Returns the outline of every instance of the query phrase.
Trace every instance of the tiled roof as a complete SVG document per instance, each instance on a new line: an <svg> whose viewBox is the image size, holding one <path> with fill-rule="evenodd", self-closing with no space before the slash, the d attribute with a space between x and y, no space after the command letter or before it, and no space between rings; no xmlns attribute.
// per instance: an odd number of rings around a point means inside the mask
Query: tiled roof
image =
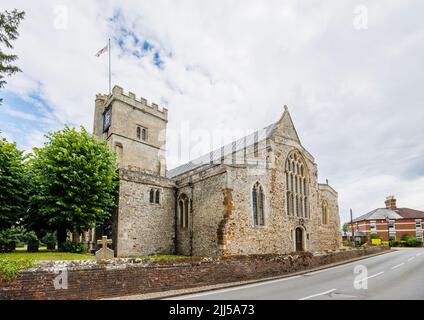
<svg viewBox="0 0 424 320"><path fill-rule="evenodd" d="M396 212L392 210L384 208L378 208L353 220L354 222L358 221L367 220L371 220L386 219L387 216L390 219L402 219L402 216L400 215Z"/></svg>
<svg viewBox="0 0 424 320"><path fill-rule="evenodd" d="M422 211L417 210L408 208L397 208L396 210L399 214L401 216L404 218L415 219L424 219L424 212Z"/></svg>
<svg viewBox="0 0 424 320"><path fill-rule="evenodd" d="M198 158L187 163L170 170L167 173L167 177L172 178L187 172L195 169L203 165L208 164L212 161L215 163L219 162L219 159L222 157L221 150L223 148L223 153L224 157L229 155L234 151L238 151L255 143L255 136L257 133L257 142L259 142L270 137L277 123L274 123L266 127L251 134L237 140L218 149L212 151Z"/></svg>

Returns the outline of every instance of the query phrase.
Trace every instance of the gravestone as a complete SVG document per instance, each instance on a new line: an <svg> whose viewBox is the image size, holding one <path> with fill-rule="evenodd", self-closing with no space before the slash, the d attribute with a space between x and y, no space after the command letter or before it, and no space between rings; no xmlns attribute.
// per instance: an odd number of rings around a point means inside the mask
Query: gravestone
<svg viewBox="0 0 424 320"><path fill-rule="evenodd" d="M97 243L102 245L102 249L101 247L95 254L97 260L108 259L113 259L114 257L114 251L108 248L107 245L112 243L112 240L108 239L107 240L107 236L102 236L102 239L97 241Z"/></svg>

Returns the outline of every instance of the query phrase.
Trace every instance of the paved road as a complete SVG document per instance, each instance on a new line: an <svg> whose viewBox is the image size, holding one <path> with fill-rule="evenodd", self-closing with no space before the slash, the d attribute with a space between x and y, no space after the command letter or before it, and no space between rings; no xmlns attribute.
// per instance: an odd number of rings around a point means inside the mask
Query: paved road
<svg viewBox="0 0 424 320"><path fill-rule="evenodd" d="M211 299L222 300L258 300L262 299L277 300L305 300L314 299L321 300L344 299L424 299L424 248L403 248L393 252L365 259L339 266L292 277L247 285L226 289L222 289L201 293L175 297L173 299L207 300Z"/></svg>

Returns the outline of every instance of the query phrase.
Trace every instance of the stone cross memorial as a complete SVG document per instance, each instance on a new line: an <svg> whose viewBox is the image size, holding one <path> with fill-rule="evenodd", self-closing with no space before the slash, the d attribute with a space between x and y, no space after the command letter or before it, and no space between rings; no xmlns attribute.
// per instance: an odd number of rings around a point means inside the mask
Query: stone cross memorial
<svg viewBox="0 0 424 320"><path fill-rule="evenodd" d="M102 245L102 249L101 247L95 254L97 260L106 259L113 259L114 257L114 251L108 248L107 245L112 243L112 241L111 239L107 239L107 236L102 236L102 239L97 241L97 243Z"/></svg>

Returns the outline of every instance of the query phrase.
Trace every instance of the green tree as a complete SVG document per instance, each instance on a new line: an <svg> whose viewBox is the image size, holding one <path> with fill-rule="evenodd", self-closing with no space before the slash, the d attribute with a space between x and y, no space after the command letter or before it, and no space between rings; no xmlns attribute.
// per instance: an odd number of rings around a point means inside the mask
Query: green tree
<svg viewBox="0 0 424 320"><path fill-rule="evenodd" d="M348 224L347 222L343 224L342 229L344 232L349 232L350 230L349 222Z"/></svg>
<svg viewBox="0 0 424 320"><path fill-rule="evenodd" d="M0 230L6 229L16 224L25 214L27 207L27 180L28 182L24 160L25 158L22 152L18 150L15 143L9 143L6 139L2 138L0 140Z"/></svg>
<svg viewBox="0 0 424 320"><path fill-rule="evenodd" d="M50 230L57 230L58 243L62 244L66 239L66 231L79 232L100 225L110 217L115 203L115 195L117 183L116 176L116 161L115 156L110 150L106 143L99 140L93 135L89 134L82 126L80 132L73 128L66 126L63 130L47 134L48 142L41 148L34 148L34 155L30 162L30 166L32 174L32 189L29 214L29 221L34 220L38 225L45 224Z"/></svg>
<svg viewBox="0 0 424 320"><path fill-rule="evenodd" d="M10 12L8 11L0 12L0 45L4 45L8 49L13 49L12 41L16 40L19 35L18 30L19 25L22 19L24 18L25 12L15 9ZM0 88L4 87L6 81L4 80L5 76L10 76L22 70L12 63L18 58L16 54L6 54L0 46ZM1 104L2 99L0 99Z"/></svg>

